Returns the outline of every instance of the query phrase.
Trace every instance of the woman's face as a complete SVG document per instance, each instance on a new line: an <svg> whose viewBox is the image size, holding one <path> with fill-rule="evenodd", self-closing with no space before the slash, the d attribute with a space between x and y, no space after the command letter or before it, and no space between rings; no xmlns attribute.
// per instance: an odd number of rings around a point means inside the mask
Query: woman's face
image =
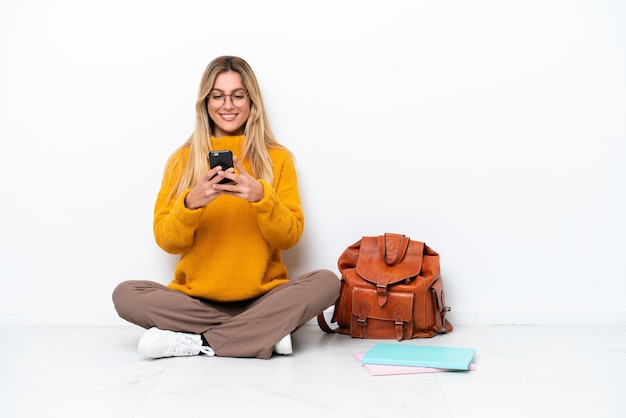
<svg viewBox="0 0 626 418"><path fill-rule="evenodd" d="M217 137L225 136L242 135L244 130L244 126L250 114L250 100L239 73L232 71L227 71L219 74L216 78L213 88L208 96L207 104L207 108L210 119L215 123L214 135Z"/></svg>

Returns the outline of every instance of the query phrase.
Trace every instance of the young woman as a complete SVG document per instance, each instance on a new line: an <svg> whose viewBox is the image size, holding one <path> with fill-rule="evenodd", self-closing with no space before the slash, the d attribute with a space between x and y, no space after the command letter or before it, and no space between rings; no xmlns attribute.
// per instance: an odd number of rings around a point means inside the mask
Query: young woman
<svg viewBox="0 0 626 418"><path fill-rule="evenodd" d="M147 329L139 342L139 351L152 358L205 354L220 356L270 358L273 353L292 354L291 333L334 303L339 294L340 280L331 270L318 270L290 279L281 252L292 247L301 239L304 222L294 164L291 153L276 141L270 128L257 79L247 62L238 57L223 56L212 60L203 74L197 99L195 128L189 139L171 155L166 165L161 188L156 199L153 228L156 241L165 252L181 255L169 286L149 281L124 281L113 291L113 301L118 314L128 321ZM208 152L227 149L233 153L234 168L217 167L209 168Z"/></svg>

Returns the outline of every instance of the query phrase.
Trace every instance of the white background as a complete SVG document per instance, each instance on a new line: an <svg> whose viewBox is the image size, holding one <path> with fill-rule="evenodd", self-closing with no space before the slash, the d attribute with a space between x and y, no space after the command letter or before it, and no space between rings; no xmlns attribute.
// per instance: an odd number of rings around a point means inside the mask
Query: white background
<svg viewBox="0 0 626 418"><path fill-rule="evenodd" d="M208 61L221 54L241 55L257 73L275 135L295 153L306 222L303 240L285 255L292 275L318 268L334 269L343 249L363 236L395 231L424 242L439 252L453 324L626 323L625 157L626 127L626 5L620 1L447 1L319 0L314 2L274 1L88 1L0 0L0 281L0 324L122 324L111 304L111 290L123 279L146 279L169 283L176 258L161 251L152 240L152 210L166 158L192 133L197 85Z"/></svg>

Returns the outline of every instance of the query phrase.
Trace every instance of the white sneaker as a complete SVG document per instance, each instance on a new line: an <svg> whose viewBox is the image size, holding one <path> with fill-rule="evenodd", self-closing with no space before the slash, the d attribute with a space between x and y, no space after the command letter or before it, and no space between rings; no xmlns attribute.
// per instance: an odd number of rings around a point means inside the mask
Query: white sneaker
<svg viewBox="0 0 626 418"><path fill-rule="evenodd" d="M278 354L287 355L293 354L292 353L292 345L291 334L287 334L286 336L282 338L279 342L275 344L273 351Z"/></svg>
<svg viewBox="0 0 626 418"><path fill-rule="evenodd" d="M201 352L210 356L215 356L214 352L210 347L202 346L202 340L200 335L196 334L191 334L166 330L162 330L156 327L154 327L146 331L139 341L138 346L138 351L148 357L155 358L183 356L192 356L200 354Z"/></svg>

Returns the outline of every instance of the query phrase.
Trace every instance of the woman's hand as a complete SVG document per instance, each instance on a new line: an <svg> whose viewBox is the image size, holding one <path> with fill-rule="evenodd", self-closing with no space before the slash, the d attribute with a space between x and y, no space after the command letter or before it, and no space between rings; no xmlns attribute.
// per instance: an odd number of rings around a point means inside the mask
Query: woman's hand
<svg viewBox="0 0 626 418"><path fill-rule="evenodd" d="M230 169L225 172L222 171L218 172L219 179L215 182L212 185L213 190L220 194L224 194L238 197L251 202L256 202L261 200L264 195L263 185L256 179L245 171L245 170L236 156L233 156L233 162L239 174L236 174ZM222 178L227 178L232 180L234 182L222 184L217 184Z"/></svg>
<svg viewBox="0 0 626 418"><path fill-rule="evenodd" d="M207 172L185 198L185 207L194 210L206 206L222 194L221 190L214 188L221 180L225 178L227 174L234 174L234 169L230 168L226 172L222 170L221 166L217 166Z"/></svg>

